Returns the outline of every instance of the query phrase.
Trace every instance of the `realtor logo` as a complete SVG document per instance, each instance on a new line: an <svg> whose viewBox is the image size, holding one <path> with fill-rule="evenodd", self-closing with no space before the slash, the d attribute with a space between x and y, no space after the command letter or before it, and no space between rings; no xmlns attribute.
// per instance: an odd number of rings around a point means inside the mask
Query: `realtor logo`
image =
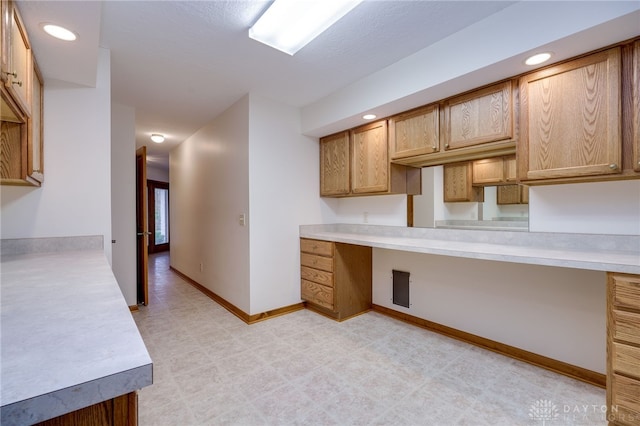
<svg viewBox="0 0 640 426"><path fill-rule="evenodd" d="M542 426L545 426L550 422L554 420L559 417L560 413L558 408L553 402L549 400L545 400L541 399L534 402L531 406L529 410L529 417L536 421L541 421Z"/></svg>

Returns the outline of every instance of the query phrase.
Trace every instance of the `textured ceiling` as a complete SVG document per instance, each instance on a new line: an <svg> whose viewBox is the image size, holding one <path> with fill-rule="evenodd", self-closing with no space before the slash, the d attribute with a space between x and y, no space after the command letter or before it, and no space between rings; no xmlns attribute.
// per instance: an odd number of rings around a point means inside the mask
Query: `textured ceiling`
<svg viewBox="0 0 640 426"><path fill-rule="evenodd" d="M23 0L18 3L45 80L56 79L87 86L95 85L98 46L110 49L112 101L136 108L136 145L147 145L150 161L168 165L168 152L247 93L255 93L293 106L304 107L312 105L407 58L473 26L482 29L492 15L509 11L516 1L366 0L293 57L250 39L247 34L248 29L268 6L269 1L105 1ZM80 35L77 44L54 41L40 30L39 23L49 21L66 25ZM615 2L569 2L579 13L588 5L599 3L607 7ZM166 143L159 145L148 141L151 133L167 134ZM522 21L552 35L555 28L546 28L544 20L537 22ZM458 44L447 50L447 60L460 61ZM515 32L499 38L501 45L510 46L517 37ZM433 58L433 64L443 65L441 56Z"/></svg>

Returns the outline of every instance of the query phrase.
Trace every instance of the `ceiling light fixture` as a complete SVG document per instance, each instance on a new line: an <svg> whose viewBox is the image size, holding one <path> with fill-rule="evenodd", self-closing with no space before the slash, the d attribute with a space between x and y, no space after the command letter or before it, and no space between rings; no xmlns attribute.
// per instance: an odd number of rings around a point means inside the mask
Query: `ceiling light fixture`
<svg viewBox="0 0 640 426"><path fill-rule="evenodd" d="M44 31L48 34L58 39L66 41L74 41L77 39L77 35L73 32L61 26L49 23L44 23L40 25Z"/></svg>
<svg viewBox="0 0 640 426"><path fill-rule="evenodd" d="M163 135L159 134L152 134L150 138L151 138L152 141L156 143L160 143L164 142L165 138Z"/></svg>
<svg viewBox="0 0 640 426"><path fill-rule="evenodd" d="M372 120L376 118L377 116L374 114L366 114L362 116L363 119L368 120Z"/></svg>
<svg viewBox="0 0 640 426"><path fill-rule="evenodd" d="M363 0L315 0L311 1L289 0L275 0L267 10L249 30L249 37L290 55L294 54L336 22L359 4Z"/></svg>
<svg viewBox="0 0 640 426"><path fill-rule="evenodd" d="M525 64L531 66L540 64L550 59L552 55L548 52L543 52L545 53L534 54L536 55L531 56L525 60Z"/></svg>

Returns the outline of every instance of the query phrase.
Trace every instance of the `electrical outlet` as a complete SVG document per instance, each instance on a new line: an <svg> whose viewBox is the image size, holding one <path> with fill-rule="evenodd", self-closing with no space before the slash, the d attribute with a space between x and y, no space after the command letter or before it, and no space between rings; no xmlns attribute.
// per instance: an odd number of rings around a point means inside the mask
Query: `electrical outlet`
<svg viewBox="0 0 640 426"><path fill-rule="evenodd" d="M239 222L240 226L245 226L246 224L246 215L244 214L240 214L239 217Z"/></svg>
<svg viewBox="0 0 640 426"><path fill-rule="evenodd" d="M200 272L203 272L203 268L204 270L203 266L203 262L200 262L200 266L199 264L200 268Z"/></svg>

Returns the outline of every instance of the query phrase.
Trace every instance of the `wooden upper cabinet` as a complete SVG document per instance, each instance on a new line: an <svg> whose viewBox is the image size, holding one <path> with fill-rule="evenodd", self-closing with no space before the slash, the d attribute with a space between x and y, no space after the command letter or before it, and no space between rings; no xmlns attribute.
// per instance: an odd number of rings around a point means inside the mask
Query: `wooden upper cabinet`
<svg viewBox="0 0 640 426"><path fill-rule="evenodd" d="M445 150L450 150L472 146L491 142L495 142L512 139L514 134L513 129L513 106L512 81L507 81L463 95L448 99L443 103L444 127L442 134Z"/></svg>
<svg viewBox="0 0 640 426"><path fill-rule="evenodd" d="M9 68L1 70L7 74L6 86L11 94L26 114L30 116L31 110L31 94L32 62L32 55L30 45L26 31L15 3L10 1L9 6L11 9L11 24L9 30L10 37L9 58Z"/></svg>
<svg viewBox="0 0 640 426"><path fill-rule="evenodd" d="M484 187L474 187L472 184L472 162L465 162L445 164L443 170L443 180L444 202L480 202L484 201Z"/></svg>
<svg viewBox="0 0 640 426"><path fill-rule="evenodd" d="M320 139L320 196L333 196L350 194L350 155L349 132L345 131L337 134L325 137Z"/></svg>
<svg viewBox="0 0 640 426"><path fill-rule="evenodd" d="M0 0L0 79L4 84L7 81L9 69L10 33L11 24L12 20L11 15L11 9L7 0Z"/></svg>
<svg viewBox="0 0 640 426"><path fill-rule="evenodd" d="M433 104L397 115L389 119L389 151L392 159L397 159L438 152L440 150L439 139L439 108L437 104Z"/></svg>
<svg viewBox="0 0 640 426"><path fill-rule="evenodd" d="M631 81L632 91L631 89L632 98L631 119L633 120L631 142L632 140L632 154L633 170L640 173L640 39L633 44L632 65L632 76Z"/></svg>
<svg viewBox="0 0 640 426"><path fill-rule="evenodd" d="M473 173L473 184L486 186L491 185L502 185L517 181L516 170L516 159L513 155L511 156L495 157L472 161Z"/></svg>
<svg viewBox="0 0 640 426"><path fill-rule="evenodd" d="M352 189L353 193L367 193L386 192L389 188L389 165L387 135L387 124L386 119L351 130L352 146L352 165L351 169L352 175Z"/></svg>
<svg viewBox="0 0 640 426"><path fill-rule="evenodd" d="M520 80L520 139L518 145L519 171L521 180L539 180L613 174L621 173L621 48L614 48L525 75Z"/></svg>
<svg viewBox="0 0 640 426"><path fill-rule="evenodd" d="M43 109L44 105L43 98L43 79L34 59L32 66L32 93L31 99L32 113L28 123L28 163L27 172L29 177L38 183L42 183L44 179L43 140Z"/></svg>

